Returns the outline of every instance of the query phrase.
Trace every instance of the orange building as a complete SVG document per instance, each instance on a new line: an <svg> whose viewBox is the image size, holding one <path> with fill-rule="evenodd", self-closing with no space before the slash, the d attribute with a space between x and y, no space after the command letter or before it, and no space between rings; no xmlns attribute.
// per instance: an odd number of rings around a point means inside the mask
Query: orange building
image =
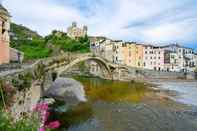
<svg viewBox="0 0 197 131"><path fill-rule="evenodd" d="M128 66L139 68L143 68L144 66L143 61L144 51L144 47L143 45L132 42L127 42L126 41L125 46L124 57L125 55L124 63Z"/></svg>
<svg viewBox="0 0 197 131"><path fill-rule="evenodd" d="M7 10L0 4L0 64L9 63L10 59L10 55L8 54L10 54L9 43L9 37L10 21L10 16Z"/></svg>

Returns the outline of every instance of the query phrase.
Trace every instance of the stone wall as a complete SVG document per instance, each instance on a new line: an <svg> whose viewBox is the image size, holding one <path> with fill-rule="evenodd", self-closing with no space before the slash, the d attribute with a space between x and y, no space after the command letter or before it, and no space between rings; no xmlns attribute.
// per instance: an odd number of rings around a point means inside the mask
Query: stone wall
<svg viewBox="0 0 197 131"><path fill-rule="evenodd" d="M17 120L24 117L30 116L32 113L32 109L35 104L39 101L42 94L42 86L44 78L44 71L40 62L39 62L26 69L21 69L20 71L2 74L0 76L0 88L3 90L6 107L10 114L14 119L15 120Z"/></svg>
<svg viewBox="0 0 197 131"><path fill-rule="evenodd" d="M141 79L145 80L156 79L195 79L195 73L189 72L191 73L177 72L168 72L160 71L148 70L134 69L130 69L129 73L129 77L133 79Z"/></svg>

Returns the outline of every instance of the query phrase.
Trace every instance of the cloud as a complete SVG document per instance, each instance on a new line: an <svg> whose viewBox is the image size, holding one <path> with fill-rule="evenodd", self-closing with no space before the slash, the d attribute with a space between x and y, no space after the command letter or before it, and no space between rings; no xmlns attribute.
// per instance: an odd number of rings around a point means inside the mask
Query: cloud
<svg viewBox="0 0 197 131"><path fill-rule="evenodd" d="M197 1L193 0L174 0L170 2L165 0L95 0L46 0L3 0L3 4L6 6L13 16L12 20L18 23L26 25L37 31L43 35L48 34L51 30L56 29L62 30L66 31L67 26L69 26L72 21L76 21L81 24L86 24L89 28L89 35L104 35L115 39L119 39L135 41L163 43L170 42L178 42L189 45L194 47L197 40L196 33L197 35L196 27L197 29Z"/></svg>

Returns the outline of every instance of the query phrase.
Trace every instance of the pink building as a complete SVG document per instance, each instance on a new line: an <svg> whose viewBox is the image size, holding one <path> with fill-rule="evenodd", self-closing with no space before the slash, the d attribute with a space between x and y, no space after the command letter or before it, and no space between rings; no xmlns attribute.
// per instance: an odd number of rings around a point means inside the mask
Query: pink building
<svg viewBox="0 0 197 131"><path fill-rule="evenodd" d="M9 63L10 59L10 55L8 54L10 54L9 43L9 37L10 21L10 16L7 10L0 4L0 64L7 63Z"/></svg>
<svg viewBox="0 0 197 131"><path fill-rule="evenodd" d="M164 58L165 50L163 48L157 47L150 45L145 45L144 52L144 68L146 69L157 70L159 71L164 70Z"/></svg>

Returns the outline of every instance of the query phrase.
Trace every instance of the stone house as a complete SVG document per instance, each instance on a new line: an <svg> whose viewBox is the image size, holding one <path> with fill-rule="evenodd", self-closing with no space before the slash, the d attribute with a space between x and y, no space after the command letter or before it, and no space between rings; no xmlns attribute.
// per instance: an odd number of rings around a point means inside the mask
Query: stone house
<svg viewBox="0 0 197 131"><path fill-rule="evenodd" d="M9 44L10 40L9 38L10 22L10 17L11 17L8 11L0 4L0 64L9 63L10 61L10 53Z"/></svg>
<svg viewBox="0 0 197 131"><path fill-rule="evenodd" d="M88 27L87 26L83 26L83 28L81 28L77 27L77 23L75 22L74 22L71 24L73 25L67 28L67 35L72 38L75 39L81 37L85 37L87 35Z"/></svg>

